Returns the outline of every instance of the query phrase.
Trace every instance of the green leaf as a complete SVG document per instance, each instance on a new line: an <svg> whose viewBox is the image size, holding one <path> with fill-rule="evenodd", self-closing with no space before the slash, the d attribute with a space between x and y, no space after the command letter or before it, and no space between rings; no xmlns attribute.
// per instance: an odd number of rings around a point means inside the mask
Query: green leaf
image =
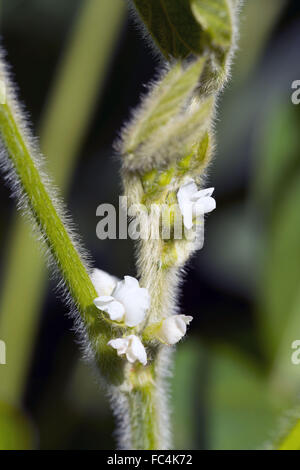
<svg viewBox="0 0 300 470"><path fill-rule="evenodd" d="M218 48L227 49L230 45L232 35L231 14L228 0L153 0L150 2L147 0L134 0L135 5L157 46L166 57L184 58L191 54L202 55L208 46L213 49Z"/></svg>
<svg viewBox="0 0 300 470"><path fill-rule="evenodd" d="M267 385L267 381L258 369L245 357L239 355L237 350L222 348L210 353L210 380L208 392L209 400L207 409L210 449L215 450L252 450L260 446L269 439L284 404L274 399Z"/></svg>
<svg viewBox="0 0 300 470"><path fill-rule="evenodd" d="M299 294L300 276L300 249L299 245L300 231L299 203L300 199L300 174L298 161L299 147L298 131L299 125L298 111L296 107L286 108L285 104L280 103L271 107L261 137L261 147L259 151L257 173L254 189L254 197L259 208L264 207L264 213L270 219L264 253L263 272L261 283L261 290L258 309L260 313L259 318L262 328L263 345L275 369L272 374L273 383L281 390L289 393L297 390L298 375L296 368L291 363L291 342L296 339L300 324L299 310L300 306Z"/></svg>
<svg viewBox="0 0 300 470"><path fill-rule="evenodd" d="M251 360L236 349L229 346L222 346L214 347L201 344L201 341L190 338L187 342L180 344L176 356L176 365L172 390L174 412L173 417L176 448L187 449L231 450L254 449L263 445L271 436L286 403L273 396L268 386L267 379Z"/></svg>
<svg viewBox="0 0 300 470"><path fill-rule="evenodd" d="M144 102L141 111L138 112L136 118L127 130L127 138L124 143L124 153L132 153L141 144L151 137L156 131L167 123L171 119L179 113L189 97L193 92L198 84L199 78L204 66L204 59L200 59L192 65L184 70L180 63L176 64L157 85L153 87L152 91Z"/></svg>
<svg viewBox="0 0 300 470"><path fill-rule="evenodd" d="M300 275L300 221L299 212L300 190L300 173L294 181L290 182L286 194L282 195L282 199L276 208L276 215L268 243L268 248L266 261L260 310L263 314L260 318L263 323L263 331L264 345L267 349L272 360L275 360L272 376L273 384L282 392L292 394L297 392L299 383L299 369L290 362L292 353L291 344L294 340L299 339L300 325L300 304L299 297Z"/></svg>
<svg viewBox="0 0 300 470"><path fill-rule="evenodd" d="M230 10L228 4L225 0L191 0L191 8L198 22L209 36L213 44L225 49L230 47L232 36L232 28Z"/></svg>
<svg viewBox="0 0 300 470"><path fill-rule="evenodd" d="M294 174L295 165L297 164L299 152L299 111L284 100L284 102L280 101L271 105L262 128L261 134L258 142L259 146L257 160L257 167L254 190L255 198L260 200L258 202L268 206L269 208L273 206L274 198L282 192L285 182L289 177L289 173Z"/></svg>
<svg viewBox="0 0 300 470"><path fill-rule="evenodd" d="M158 129L145 144L140 146L136 149L135 153L127 157L127 167L133 170L148 171L154 167L159 168L163 167L167 164L185 156L194 150L194 146L200 143L206 131L210 129L214 108L215 101L213 95L202 100L196 104L194 109L180 116L175 120Z"/></svg>

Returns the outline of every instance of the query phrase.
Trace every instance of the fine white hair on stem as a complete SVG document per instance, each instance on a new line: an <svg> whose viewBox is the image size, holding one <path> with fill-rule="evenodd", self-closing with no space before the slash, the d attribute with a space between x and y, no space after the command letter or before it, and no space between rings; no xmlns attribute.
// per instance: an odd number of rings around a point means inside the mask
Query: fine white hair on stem
<svg viewBox="0 0 300 470"><path fill-rule="evenodd" d="M56 281L56 288L67 307L70 315L74 320L74 328L85 356L91 359L93 356L91 345L87 338L86 330L80 314L76 300L71 294L58 264L46 233L40 225L37 217L33 210L31 202L23 186L20 178L8 154L8 150L1 138L0 149L0 169L3 174L5 180L11 191L12 197L16 200L17 208L22 214L31 229L35 238L40 242L39 246L41 249L52 278ZM45 169L46 163L44 158L39 149L38 139L34 137L28 114L18 100L16 90L10 69L5 60L5 52L1 47L0 52L0 79L5 82L6 94L6 103L8 104L15 119L18 130L22 136L26 146L29 150L32 160L39 174L42 183L50 197L52 203L59 217L67 231L70 240L80 257L81 261L88 273L91 272L90 256L83 247L72 220L64 205L57 189Z"/></svg>
<svg viewBox="0 0 300 470"><path fill-rule="evenodd" d="M80 256L87 270L91 273L91 259L89 254L83 247L70 214L68 212L63 201L59 195L59 191L54 182L46 170L46 161L39 148L38 138L34 137L28 113L20 103L17 97L16 89L10 69L5 60L5 53L1 47L0 52L0 77L5 81L6 87L6 99L10 106L17 123L18 128L22 135L31 154L32 158L41 178L42 182L50 196L54 206L68 232L69 237L80 254ZM19 177L12 163L8 157L6 149L2 140L0 157L1 169L4 175L5 180L10 187L12 196L16 201L18 209L29 222L29 226L35 229L35 236L47 246L47 239L46 235L42 230L33 214L28 196L24 191ZM49 248L46 246L46 257L50 267L53 267L53 256Z"/></svg>
<svg viewBox="0 0 300 470"><path fill-rule="evenodd" d="M120 448L143 449L168 449L172 447L170 427L169 390L173 348L165 345L181 339L182 335L174 339L165 334L166 341L159 334L159 329L175 322L170 317L179 313L178 296L184 266L195 251L203 246L204 218L188 221L187 227L196 226L201 239L190 241L187 236L177 240L175 233L175 213L168 213L167 219L172 221L173 235L169 241L159 232L166 219L158 219L151 213L147 223L151 231L160 236L138 242L136 251L138 278L122 283L115 298L98 298L88 256L81 246L69 216L45 171L37 141L32 135L27 117L18 102L12 82L0 51L0 76L7 84L7 105L2 106L0 126L3 140L3 147L0 157L3 172L21 211L40 232L40 239L44 244L49 265L60 274L59 289L75 320L75 329L80 335L86 359L93 360L102 374L101 380L106 387L117 422L117 436ZM166 51L169 61L161 67L162 71L158 79L152 83L139 108L133 114L131 121L123 129L117 147L122 157L122 174L124 190L131 203L143 203L149 208L154 201L161 210L166 203L169 209L183 186L191 179L198 195L214 151L214 125L217 99L228 77L236 39L236 25L235 8L239 2L232 0L222 0L222 10L215 13L225 18L227 38L223 44L214 44L214 36L205 38L203 22L194 18L202 43L188 53L184 60L178 56L171 59L172 46ZM126 283L140 285L139 296L142 312L134 312L125 288ZM103 306L108 300L112 304ZM187 215L187 210L180 208ZM135 218L139 221L139 213Z"/></svg>
<svg viewBox="0 0 300 470"><path fill-rule="evenodd" d="M201 189L207 176L207 170L212 160L215 147L214 133L217 105L219 96L230 76L230 69L236 47L238 33L236 8L240 1L226 0L223 5L231 44L224 43L224 48L220 47L219 52L222 59L218 58L213 38L202 49L204 54L197 56L192 49L191 54L183 59L178 56L160 67L162 71L158 79L152 82L147 94L142 97L140 106L132 113L131 120L123 128L116 148L122 156L122 175L125 194L130 204L143 203L149 208L153 202L160 206L172 204L180 188L191 178ZM142 285L148 288L151 296L151 306L145 326L149 331L165 319L179 313L178 299L179 287L183 278L185 264L202 244L198 241L190 242L186 239L177 240L176 238L167 241L162 237L139 240L136 249L137 270ZM157 415L157 421L153 423L156 439L161 448L171 448L171 436L169 432L170 411L168 404L168 391L170 371L172 367L172 348L156 345L154 340L154 371L152 379L155 384L153 412ZM150 232L157 233L163 222L150 214L149 219ZM129 434L124 433L121 446L133 445ZM168 45L162 43L161 48L169 59L173 52L171 44L167 52ZM137 413L136 404L128 402L131 408L131 420L135 421ZM146 37L150 36L143 24L141 29ZM199 31L204 32L203 23L199 23ZM141 225L142 219L137 212L136 218ZM135 21L140 25L140 19L136 19L136 12L134 8ZM156 3L148 7L156 9ZM149 29L154 24L149 20ZM140 3L143 12L144 3Z"/></svg>
<svg viewBox="0 0 300 470"><path fill-rule="evenodd" d="M173 372L173 360L174 348L163 346L160 349L155 362L155 369L157 377L155 384L154 396L155 412L158 417L157 423L156 438L158 444L157 449L162 450L172 449L173 447L171 428L170 401L171 397L170 388L170 382ZM115 437L117 444L117 448L121 450L139 448L132 439L132 420L137 420L138 418L132 415L130 409L129 397L131 392L130 389L115 387L111 387L107 390L113 412L115 417L116 425ZM136 422L133 427L138 427L140 423ZM139 437L142 439L142 435Z"/></svg>

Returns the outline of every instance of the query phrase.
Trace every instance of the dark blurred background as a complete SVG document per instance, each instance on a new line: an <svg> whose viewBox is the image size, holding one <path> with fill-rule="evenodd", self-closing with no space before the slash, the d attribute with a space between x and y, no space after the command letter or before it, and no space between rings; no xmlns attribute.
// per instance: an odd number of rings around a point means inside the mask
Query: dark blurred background
<svg viewBox="0 0 300 470"><path fill-rule="evenodd" d="M184 449L228 449L255 448L263 445L277 433L283 410L296 406L300 380L300 366L291 365L291 342L300 338L300 143L299 136L300 108L291 103L291 83L300 78L300 3L295 0L246 0L240 18L240 43L233 66L232 79L220 100L217 127L217 152L208 177L208 184L216 188L217 210L207 218L204 249L195 255L187 270L180 301L182 313L195 316L188 339L178 346L172 389L173 418L176 447ZM0 301L0 338L7 343L7 366L0 366L0 448L37 447L43 449L113 449L115 444L112 434L114 425L108 402L89 367L82 361L66 309L55 292L55 281L49 281L44 297L41 285L37 288L42 294L33 316L25 310L29 304L24 287L30 282L33 292L37 289L35 277L30 275L31 257L26 258L28 238L18 244L19 256L13 268L12 253L16 254L15 233L18 228L14 204L7 186L0 184L0 296L4 299L8 276L15 280L10 292L19 304ZM160 64L124 9L107 48L109 55L102 72L102 81L93 98L93 107L85 130L70 163L64 190L68 207L84 243L98 267L120 277L126 274L135 275L133 244L130 240L98 240L96 236L96 207L103 202L117 204L121 189L118 157L111 147L122 125L138 102L146 84L155 76ZM57 74L61 68L62 54L69 43L84 2L77 0L2 0L0 12L1 37L22 101L29 113L36 134L40 135ZM15 349L22 378L14 377L16 369L12 359ZM118 2L122 11L122 0L93 0L104 3ZM23 342L27 330L29 341ZM13 277L14 268L20 275Z"/></svg>

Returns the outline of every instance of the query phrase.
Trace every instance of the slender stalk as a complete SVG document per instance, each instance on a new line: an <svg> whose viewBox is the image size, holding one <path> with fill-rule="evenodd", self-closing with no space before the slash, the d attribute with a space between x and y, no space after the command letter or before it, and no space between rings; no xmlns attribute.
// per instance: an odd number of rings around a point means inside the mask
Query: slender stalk
<svg viewBox="0 0 300 470"><path fill-rule="evenodd" d="M87 314L92 304L93 298L97 295L81 258L72 241L70 235L61 220L35 164L30 154L28 145L20 131L12 110L8 104L1 105L0 122L0 130L3 142L20 183L21 188L28 198L27 202L38 226L46 237L46 242L51 253L63 274L64 279L72 297L76 299L78 307L84 320L90 324L91 320Z"/></svg>
<svg viewBox="0 0 300 470"><path fill-rule="evenodd" d="M78 18L73 26L58 68L45 108L45 114L41 124L41 149L47 157L47 163L56 183L65 194L71 180L72 170L94 110L97 96L103 86L111 55L125 10L122 0L111 2L103 2L88 0L79 11ZM1 337L5 338L9 348L9 364L2 372L3 379L0 384L0 395L1 399L17 404L21 402L33 350L39 322L38 318L45 292L47 277L43 259L25 221L19 215L10 229L9 245L6 256L4 282L2 288L0 306L0 329ZM10 295L18 285L18 296Z"/></svg>
<svg viewBox="0 0 300 470"><path fill-rule="evenodd" d="M15 194L26 213L30 214L43 237L49 253L54 260L62 277L66 295L75 308L79 312L78 325L82 330L82 337L88 336L91 350L103 375L112 382L119 381L121 372L120 361L107 344L111 336L111 326L103 315L102 317L92 303L97 294L89 276L88 269L83 255L80 254L71 230L66 228L67 224L62 222L63 211L54 195L50 195L49 184L42 175L37 163L38 153L25 126L25 121L18 107L9 78L5 71L5 66L1 64L0 77L4 77L7 88L7 103L0 105L0 133L5 151L2 156L2 164L7 175L8 181L13 181L13 187ZM15 295L17 295L17 286L15 286Z"/></svg>

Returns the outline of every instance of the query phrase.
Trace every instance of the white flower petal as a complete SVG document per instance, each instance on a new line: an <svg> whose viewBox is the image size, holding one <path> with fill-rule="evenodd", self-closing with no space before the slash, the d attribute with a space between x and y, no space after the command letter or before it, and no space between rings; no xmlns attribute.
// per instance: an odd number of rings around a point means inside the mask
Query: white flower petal
<svg viewBox="0 0 300 470"><path fill-rule="evenodd" d="M106 344L110 345L113 348L117 350L117 354L120 356L127 353L126 352L129 344L129 339L127 338L116 338L118 339L111 340Z"/></svg>
<svg viewBox="0 0 300 470"><path fill-rule="evenodd" d="M190 181L181 186L177 193L177 199L180 209L186 204L191 202L191 199L197 191L197 186L193 180L190 180Z"/></svg>
<svg viewBox="0 0 300 470"><path fill-rule="evenodd" d="M127 288L139 288L139 281L135 278L131 276L124 276L124 283Z"/></svg>
<svg viewBox="0 0 300 470"><path fill-rule="evenodd" d="M130 276L125 276L122 281L100 270L94 270L91 278L98 293L99 293L99 297L94 300L96 307L100 310L104 311L109 314L112 321L125 321L125 324L130 327L134 327L143 321L150 306L150 296L148 290L145 288L140 288L138 280Z"/></svg>
<svg viewBox="0 0 300 470"><path fill-rule="evenodd" d="M193 213L195 217L211 212L216 208L216 202L214 198L210 197L206 197L199 200L195 203L193 205Z"/></svg>
<svg viewBox="0 0 300 470"><path fill-rule="evenodd" d="M142 343L140 339L136 336L135 335L131 335L128 337L130 341L126 356L129 362L133 363L137 360L144 365L146 365L147 361L147 356L145 348Z"/></svg>
<svg viewBox="0 0 300 470"><path fill-rule="evenodd" d="M181 198L182 197L189 200L197 193L198 189L196 184L194 180L190 179L184 185L183 184L179 190L179 198L181 194Z"/></svg>
<svg viewBox="0 0 300 470"><path fill-rule="evenodd" d="M183 223L186 229L190 230L193 225L193 204L191 199L197 192L197 186L193 180L189 180L188 182L181 186L177 193L177 199L180 211L183 217Z"/></svg>
<svg viewBox="0 0 300 470"><path fill-rule="evenodd" d="M211 212L216 209L216 200L214 198L210 197L207 197L205 198L204 199L205 213L207 213Z"/></svg>
<svg viewBox="0 0 300 470"><path fill-rule="evenodd" d="M137 280L129 276L125 276L125 280L118 282L118 283L112 294L115 299L124 305L125 313L125 322L127 326L132 327L136 326L144 320L147 312L150 306L150 296L148 290L144 288L140 288Z"/></svg>
<svg viewBox="0 0 300 470"><path fill-rule="evenodd" d="M110 340L107 344L117 350L117 354L120 356L126 354L127 360L131 363L138 361L144 365L148 364L147 363L147 356L145 348L142 343L140 339L135 335L131 335L124 338L119 338L114 340Z"/></svg>
<svg viewBox="0 0 300 470"><path fill-rule="evenodd" d="M192 228L193 224L193 205L190 203L184 203L186 204L182 204L180 208L183 218L183 223L186 228L186 229L190 230Z"/></svg>
<svg viewBox="0 0 300 470"><path fill-rule="evenodd" d="M194 202L201 198L213 196L212 195L215 189L213 186L212 188L208 188L201 190L198 191L192 195L191 200Z"/></svg>
<svg viewBox="0 0 300 470"><path fill-rule="evenodd" d="M124 307L120 302L116 301L112 301L103 307L103 310L109 314L111 320L114 321L120 322L124 319L124 315L125 311Z"/></svg>
<svg viewBox="0 0 300 470"><path fill-rule="evenodd" d="M125 309L122 303L121 303L114 299L114 297L110 296L102 296L95 299L94 303L98 309L103 311L107 313L112 321L121 321L124 319Z"/></svg>
<svg viewBox="0 0 300 470"><path fill-rule="evenodd" d="M186 334L187 326L192 320L194 318L190 316L180 315L174 315L164 320L161 328L159 334L160 338L166 343L170 345L176 344Z"/></svg>
<svg viewBox="0 0 300 470"><path fill-rule="evenodd" d="M100 296L94 300L95 305L99 304L100 303L104 303L109 302L114 300L114 297L106 295L102 296Z"/></svg>
<svg viewBox="0 0 300 470"><path fill-rule="evenodd" d="M94 269L91 275L91 279L94 286L98 294L98 296L111 295L111 294L119 280L117 277L113 276L102 270L98 269Z"/></svg>
<svg viewBox="0 0 300 470"><path fill-rule="evenodd" d="M214 191L214 188L209 188L202 190L198 191L196 184L193 180L190 180L182 186L181 186L177 193L177 199L180 210L183 217L183 223L186 229L190 230L193 225L193 218L198 217L212 211L216 208L216 204L215 199L211 197Z"/></svg>

